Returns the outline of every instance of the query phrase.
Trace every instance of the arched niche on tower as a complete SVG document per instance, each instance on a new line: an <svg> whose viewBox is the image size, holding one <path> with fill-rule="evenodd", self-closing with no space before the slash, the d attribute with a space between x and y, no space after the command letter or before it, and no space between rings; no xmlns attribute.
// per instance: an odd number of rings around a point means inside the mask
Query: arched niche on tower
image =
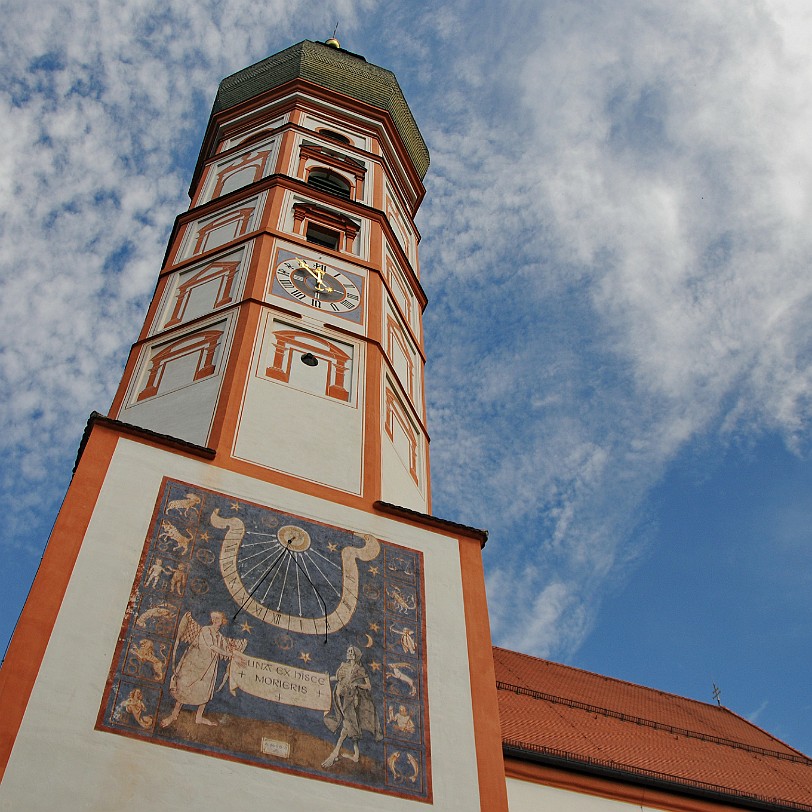
<svg viewBox="0 0 812 812"><path fill-rule="evenodd" d="M385 310L383 330L385 352L394 372L398 379L406 396L415 408L419 410L422 405L421 400L421 366L419 354L405 326L390 302Z"/></svg>
<svg viewBox="0 0 812 812"><path fill-rule="evenodd" d="M416 255L416 235L410 219L406 214L404 209L390 185L385 183L384 209L390 228L406 257L410 262L414 262Z"/></svg>
<svg viewBox="0 0 812 812"><path fill-rule="evenodd" d="M206 168L199 194L195 201L195 205L201 205L211 200L216 199L253 183L273 173L276 163L280 138L271 136L264 129L254 136L249 136L245 143L249 148L230 153L228 156L214 161Z"/></svg>
<svg viewBox="0 0 812 812"><path fill-rule="evenodd" d="M270 115L266 114L257 116L253 114L250 121L231 121L224 124L221 130L222 134L216 148L216 154L220 154L233 149L254 145L274 135L279 128L289 121L289 114L277 115Z"/></svg>
<svg viewBox="0 0 812 812"><path fill-rule="evenodd" d="M257 333L250 375L242 402L234 452L236 458L355 494L361 493L364 439L364 371L364 345L342 333L334 332L310 320L284 317L269 309L263 314Z"/></svg>
<svg viewBox="0 0 812 812"><path fill-rule="evenodd" d="M395 455L420 493L424 485L424 436L412 418L402 396L397 391L397 387L391 379L387 379L384 389L384 431L390 442ZM384 460L384 468L391 468Z"/></svg>
<svg viewBox="0 0 812 812"><path fill-rule="evenodd" d="M244 281L244 272L250 259L254 242L250 242L243 246L173 274L169 277L153 327L152 331L171 328L221 309L235 303L240 297Z"/></svg>
<svg viewBox="0 0 812 812"><path fill-rule="evenodd" d="M214 374L223 336L223 329L212 328L200 330L168 341L154 348L150 355L143 384L136 396L137 402L176 390Z"/></svg>
<svg viewBox="0 0 812 812"><path fill-rule="evenodd" d="M350 402L352 381L352 348L346 344L343 348L337 343L319 335L299 329L274 329L273 340L274 347L270 365L265 368L265 375L269 378L289 384L294 371L299 373L298 378L303 379L302 370L296 364L300 364L313 373L309 377L316 380L315 394L320 394L341 401ZM317 374L314 370L321 365L322 369ZM319 383L323 378L324 382L323 390Z"/></svg>
<svg viewBox="0 0 812 812"><path fill-rule="evenodd" d="M207 444L227 359L235 321L233 312L214 319L205 320L192 330L173 330L143 343L122 409L114 416L125 422L161 433L203 445Z"/></svg>
<svg viewBox="0 0 812 812"><path fill-rule="evenodd" d="M226 245L244 236L258 228L266 195L263 193L254 197L250 197L233 205L192 221L183 226L183 233L174 261L176 263L194 256L203 254Z"/></svg>
<svg viewBox="0 0 812 812"><path fill-rule="evenodd" d="M394 256L394 252L387 246L384 255L384 277L391 296L400 315L416 336L420 338L420 309L413 291L399 262Z"/></svg>

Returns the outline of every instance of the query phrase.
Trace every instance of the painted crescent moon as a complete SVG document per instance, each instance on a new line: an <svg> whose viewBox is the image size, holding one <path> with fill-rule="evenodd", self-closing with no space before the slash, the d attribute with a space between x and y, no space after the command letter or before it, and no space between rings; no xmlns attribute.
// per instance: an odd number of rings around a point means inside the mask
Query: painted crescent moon
<svg viewBox="0 0 812 812"><path fill-rule="evenodd" d="M366 642L361 644L363 648L369 648L373 646L374 645L374 641L370 634L366 633L364 636L366 637Z"/></svg>

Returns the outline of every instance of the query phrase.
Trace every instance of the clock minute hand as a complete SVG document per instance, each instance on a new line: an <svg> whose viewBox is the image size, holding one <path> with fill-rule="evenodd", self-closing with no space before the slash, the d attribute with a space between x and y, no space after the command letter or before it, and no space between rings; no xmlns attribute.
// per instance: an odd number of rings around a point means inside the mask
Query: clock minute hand
<svg viewBox="0 0 812 812"><path fill-rule="evenodd" d="M323 270L318 271L314 271L302 258L298 258L298 263L300 267L308 271L317 281L319 285L321 285L321 281L324 274Z"/></svg>
<svg viewBox="0 0 812 812"><path fill-rule="evenodd" d="M323 278L325 274L325 270L321 269L313 270L303 259L299 258L297 260L300 267L308 271L316 280L316 286L315 290L318 292L332 292L333 288L324 284L323 282Z"/></svg>

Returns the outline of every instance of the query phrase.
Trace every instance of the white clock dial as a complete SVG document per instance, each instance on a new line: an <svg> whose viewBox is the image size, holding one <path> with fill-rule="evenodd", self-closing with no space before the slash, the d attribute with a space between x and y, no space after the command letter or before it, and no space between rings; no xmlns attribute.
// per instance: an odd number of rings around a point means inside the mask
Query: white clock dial
<svg viewBox="0 0 812 812"><path fill-rule="evenodd" d="M362 292L353 280L345 273L337 269L318 262L297 257L293 257L280 262L275 269L276 280L287 295L309 306L323 311L344 315L351 313L361 306L362 300Z"/></svg>

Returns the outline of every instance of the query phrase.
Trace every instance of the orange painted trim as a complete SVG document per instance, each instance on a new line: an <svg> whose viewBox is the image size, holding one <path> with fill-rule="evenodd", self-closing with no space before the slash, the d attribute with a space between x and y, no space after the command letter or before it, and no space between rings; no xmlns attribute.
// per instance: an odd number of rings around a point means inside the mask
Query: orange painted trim
<svg viewBox="0 0 812 812"><path fill-rule="evenodd" d="M15 741L82 544L119 437L117 433L105 428L95 428L91 433L60 510L33 583L8 648L7 655L0 671L0 706L4 710L0 716L0 781L4 773Z"/></svg>
<svg viewBox="0 0 812 812"><path fill-rule="evenodd" d="M508 804L504 762L501 747L502 740L487 602L481 546L475 539L462 537L458 540L471 689L475 744L481 808L482 812L508 811Z"/></svg>
<svg viewBox="0 0 812 812"><path fill-rule="evenodd" d="M379 274L368 276L367 285L367 342L365 347L364 392L364 443L362 461L362 494L371 503L382 498L382 442L383 422L383 350L380 339L382 316L382 298Z"/></svg>
<svg viewBox="0 0 812 812"><path fill-rule="evenodd" d="M159 277L156 281L155 290L144 320L142 329L139 335L139 339L143 339L147 337L157 316L159 306L165 293L166 288L170 281L168 277Z"/></svg>
<svg viewBox="0 0 812 812"><path fill-rule="evenodd" d="M369 260L378 268L382 268L384 261L384 241L382 231L379 223L378 226L370 228L369 241Z"/></svg>
<svg viewBox="0 0 812 812"><path fill-rule="evenodd" d="M364 495L340 490L317 481L304 479L291 474L237 458L227 456L225 452L216 456L213 466L283 488L363 511L370 511L372 501Z"/></svg>
<svg viewBox="0 0 812 812"><path fill-rule="evenodd" d="M278 154L276 172L293 176L297 176L295 172L291 171L296 137L296 129L289 127L282 133L282 140ZM291 119L294 114L300 111L292 111Z"/></svg>
<svg viewBox="0 0 812 812"><path fill-rule="evenodd" d="M279 188L269 192L262 218L261 225L265 232L275 236L284 233L282 228L283 222L283 212L287 197L284 188Z"/></svg>
<svg viewBox="0 0 812 812"><path fill-rule="evenodd" d="M222 384L209 437L208 445L218 451L220 456L227 456L231 453L242 408L243 393L250 375L250 369L260 314L263 308L253 300L241 304L237 325L232 341Z"/></svg>
<svg viewBox="0 0 812 812"><path fill-rule="evenodd" d="M418 353L425 365L426 359L425 350L423 346L423 341L417 334L412 326L408 313L404 313L390 283L388 272L380 271L375 271L380 274L385 289L396 313L399 315L408 335L417 349Z"/></svg>
<svg viewBox="0 0 812 812"><path fill-rule="evenodd" d="M424 451L425 457L424 472L425 480L426 512L430 514L432 510L431 472L430 457L430 438L426 432L425 437ZM426 412L425 401L425 396L423 399L423 411L424 417Z"/></svg>
<svg viewBox="0 0 812 812"><path fill-rule="evenodd" d="M504 759L505 775L509 778L547 786L568 791L632 804L636 806L648 806L672 812L739 812L743 807L695 797L673 794L664 790L656 789L608 779L601 777L508 757Z"/></svg>
<svg viewBox="0 0 812 812"><path fill-rule="evenodd" d="M135 375L142 344L138 343L132 345L125 366L119 386L116 392L108 414L108 416L114 419L118 419L127 395L133 376Z"/></svg>
<svg viewBox="0 0 812 812"><path fill-rule="evenodd" d="M288 190L301 193L319 204L335 208L340 201L340 208L368 222L373 230L377 225L382 231L383 240L397 259L398 265L410 284L421 308L425 309L428 299L411 262L397 240L384 211L357 201L338 199L309 185L295 177L283 174L270 175L195 209L191 209L179 215L176 219L160 275L171 273L192 264L209 259L217 253L230 251L240 243L256 237L263 233L271 233L280 238L290 239L309 245L303 237L293 232L283 232L277 226L281 215L275 211L278 206L281 210L283 193ZM180 259L176 256L182 242L186 227L201 218L210 216L218 210L236 206L244 199L260 196L264 192L268 193L262 207L256 229L238 236L223 245ZM321 252L361 265L372 265L381 274L382 256L374 263L352 253L321 247Z"/></svg>
<svg viewBox="0 0 812 812"><path fill-rule="evenodd" d="M275 240L266 233L255 238L251 261L247 269L243 301L252 300L259 302L264 302L267 291L269 274L275 248Z"/></svg>

